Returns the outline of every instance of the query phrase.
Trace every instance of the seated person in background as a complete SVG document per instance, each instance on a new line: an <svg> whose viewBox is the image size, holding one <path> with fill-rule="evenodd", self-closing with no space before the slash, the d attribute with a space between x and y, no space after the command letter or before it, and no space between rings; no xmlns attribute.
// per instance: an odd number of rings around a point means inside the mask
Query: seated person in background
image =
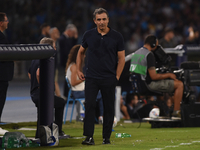
<svg viewBox="0 0 200 150"><path fill-rule="evenodd" d="M160 116L171 117L173 111L172 98L168 93L163 93L163 96L157 96L157 99L154 104L160 109ZM167 102L170 102L171 100L171 106L168 106L169 103Z"/></svg>
<svg viewBox="0 0 200 150"><path fill-rule="evenodd" d="M123 119L125 119L129 120L130 119L130 115L128 113L126 105L125 107L126 103L122 97L121 95L120 100L120 109L123 115Z"/></svg>
<svg viewBox="0 0 200 150"><path fill-rule="evenodd" d="M147 83L148 87L153 91L157 91L165 93L173 93L174 91L174 110L172 116L175 117L180 117L180 103L182 99L183 91L183 83L180 81L176 79L176 75L172 73L165 73L161 74L157 73L155 68L156 62L153 52L155 49L159 48L158 43L156 36L152 35L148 35L145 40L144 45L143 47L136 51L132 57L130 71L136 73L140 74L142 79L143 80Z"/></svg>
<svg viewBox="0 0 200 150"><path fill-rule="evenodd" d="M147 96L146 99L148 101L155 101L154 96Z"/></svg>
<svg viewBox="0 0 200 150"><path fill-rule="evenodd" d="M32 101L34 102L37 108L37 115L39 115L38 112L38 107L40 99L40 87L39 83L40 69L40 60L32 60L31 65L28 72L28 75L31 82L31 87L30 92ZM66 102L63 98L56 96L54 96L54 100L55 116L55 124L57 124L59 129L59 136L64 136L69 137L69 135L66 135L62 130L63 113L65 104ZM41 39L40 44L48 44L54 47L55 50L55 43L51 38L47 38L45 37ZM34 137L38 138L39 136L39 130L38 132L39 126L39 116L37 116L37 127L36 136Z"/></svg>
<svg viewBox="0 0 200 150"><path fill-rule="evenodd" d="M72 93L75 99L76 98L84 98L85 96L84 92L85 86L85 85L84 81L80 80L77 75L76 60L77 54L80 47L80 45L77 45L73 46L69 53L67 62L65 72L66 70L66 75L71 85L72 89ZM82 67L83 69L83 66Z"/></svg>
<svg viewBox="0 0 200 150"><path fill-rule="evenodd" d="M120 106L120 108L124 116L124 119L139 119L147 117L149 117L149 113L152 109L153 108L153 104L149 103L150 104L145 103L143 100L139 100L138 97L138 95L133 93L129 93L128 95L127 93L126 99L126 103L124 106L123 102Z"/></svg>
<svg viewBox="0 0 200 150"><path fill-rule="evenodd" d="M166 112L167 116L170 116L173 111L173 106L174 108L173 103L173 97L172 97L167 94L165 94L164 98L167 108L166 107Z"/></svg>
<svg viewBox="0 0 200 150"><path fill-rule="evenodd" d="M66 76L67 76L70 83L72 87L72 93L75 99L76 98L85 98L85 90L84 92L85 86L85 82L82 80L80 80L77 74L76 59L78 52L79 49L81 45L77 45L73 46L69 53L65 71L66 71ZM99 101L99 114L100 112L99 121L102 122L103 122L103 106L102 99L100 91L99 92L97 96L97 101ZM83 65L82 68L83 70Z"/></svg>
<svg viewBox="0 0 200 150"><path fill-rule="evenodd" d="M137 118L136 116L136 112L141 108L142 108L144 104L143 103L139 103L138 95L131 93L132 94L127 94L126 99L126 103L127 111L131 119L132 118Z"/></svg>

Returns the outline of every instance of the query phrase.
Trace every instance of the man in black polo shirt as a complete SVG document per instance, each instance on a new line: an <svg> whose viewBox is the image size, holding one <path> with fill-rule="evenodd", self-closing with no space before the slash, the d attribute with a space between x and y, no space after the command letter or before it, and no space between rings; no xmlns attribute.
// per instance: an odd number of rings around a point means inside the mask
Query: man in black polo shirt
<svg viewBox="0 0 200 150"><path fill-rule="evenodd" d="M99 90L100 90L102 95L103 101L104 112L103 117L103 144L110 144L110 136L112 131L112 127L114 118L114 110L115 92L115 88L125 64L125 58L124 41L122 35L116 31L107 26L109 21L107 10L100 8L94 11L93 16L94 22L97 27L88 31L86 31L83 37L82 41L82 45L79 50L77 57L77 73L80 79L81 80L85 80L85 112L84 127L84 131L83 135L87 136L85 140L81 143L88 145L94 145L93 135L94 131L95 113L96 98ZM87 50L86 76L80 71L82 62L86 49Z"/></svg>

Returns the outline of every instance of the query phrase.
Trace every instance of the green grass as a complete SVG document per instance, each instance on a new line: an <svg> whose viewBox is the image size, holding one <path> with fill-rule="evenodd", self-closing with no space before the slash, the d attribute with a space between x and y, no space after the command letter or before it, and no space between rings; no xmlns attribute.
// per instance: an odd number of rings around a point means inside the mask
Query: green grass
<svg viewBox="0 0 200 150"><path fill-rule="evenodd" d="M149 149L157 150L154 148L161 148L167 150L200 150L200 128L151 128L151 125L148 123L142 123L138 129L139 123L133 123L129 124L129 123L125 124L122 120L114 129L114 131L111 136L111 145L102 145L102 125L95 125L95 130L94 135L95 145L93 146L82 145L81 143L83 139L66 139L60 140L59 146L53 147L39 147L36 149L69 150L103 150L122 150L127 149L142 150L151 150ZM83 123L75 121L71 123L67 122L63 127L63 131L67 134L71 135L73 137L83 137ZM15 128L25 127L34 128L36 127L36 123L29 122L31 123L24 123L12 124L2 125L1 127L10 131L10 132L17 131ZM115 138L115 133L122 133L127 133L132 135L128 138ZM19 131L26 135L26 137L34 137L36 131ZM23 149L29 150L37 148L20 148Z"/></svg>

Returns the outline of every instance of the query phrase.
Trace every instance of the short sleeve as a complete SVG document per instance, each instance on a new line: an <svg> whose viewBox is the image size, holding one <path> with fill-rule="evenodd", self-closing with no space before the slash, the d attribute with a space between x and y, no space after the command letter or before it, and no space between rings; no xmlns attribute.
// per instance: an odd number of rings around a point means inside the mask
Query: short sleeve
<svg viewBox="0 0 200 150"><path fill-rule="evenodd" d="M87 40L86 41L87 37L87 32L85 32L82 39L82 46L83 48L87 48L88 47Z"/></svg>
<svg viewBox="0 0 200 150"><path fill-rule="evenodd" d="M152 67L155 67L155 58L153 53L152 52L148 54L147 59L147 67L148 69Z"/></svg>
<svg viewBox="0 0 200 150"><path fill-rule="evenodd" d="M125 51L124 40L123 36L119 33L118 40L118 45L117 50L119 51L123 51L124 49Z"/></svg>

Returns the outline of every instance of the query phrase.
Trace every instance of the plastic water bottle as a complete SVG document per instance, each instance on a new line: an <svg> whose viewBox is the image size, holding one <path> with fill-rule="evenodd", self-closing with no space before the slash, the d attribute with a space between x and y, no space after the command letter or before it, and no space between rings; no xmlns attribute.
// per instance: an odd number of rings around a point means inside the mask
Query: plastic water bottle
<svg viewBox="0 0 200 150"><path fill-rule="evenodd" d="M85 114L86 113L82 112L80 114L80 119L78 120L83 121L84 120Z"/></svg>
<svg viewBox="0 0 200 150"><path fill-rule="evenodd" d="M2 141L2 148L12 148L27 147L37 147L41 145L33 141L27 139L22 133L18 132L8 132L4 134Z"/></svg>
<svg viewBox="0 0 200 150"><path fill-rule="evenodd" d="M36 147L40 146L40 144L35 142L32 142L30 139L27 144L26 142L23 147Z"/></svg>
<svg viewBox="0 0 200 150"><path fill-rule="evenodd" d="M5 145L4 143L5 148L19 148L20 147L19 144L19 140L14 137L10 137L6 142Z"/></svg>
<svg viewBox="0 0 200 150"><path fill-rule="evenodd" d="M116 133L115 137L118 138L132 137L131 136L131 135L126 133Z"/></svg>

